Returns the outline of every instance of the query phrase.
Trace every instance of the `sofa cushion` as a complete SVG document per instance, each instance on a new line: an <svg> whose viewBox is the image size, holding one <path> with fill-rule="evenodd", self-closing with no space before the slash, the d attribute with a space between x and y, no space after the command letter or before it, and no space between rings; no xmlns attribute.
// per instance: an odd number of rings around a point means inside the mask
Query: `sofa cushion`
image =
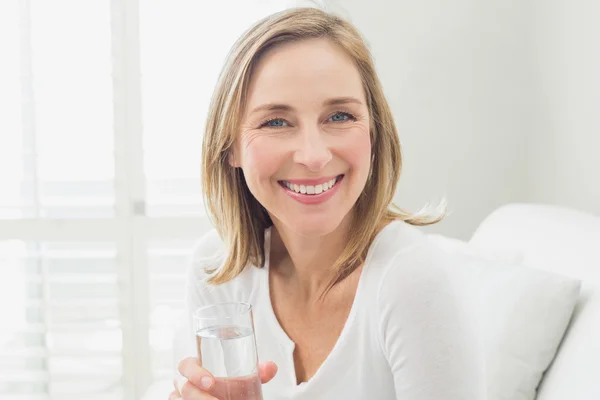
<svg viewBox="0 0 600 400"><path fill-rule="evenodd" d="M480 225L469 244L479 249L483 248L487 252L498 252L498 245L512 253L519 253L528 266L559 273L582 280L581 294L569 327L554 361L547 371L539 388L537 400L562 400L566 399L589 400L600 399L600 285L600 218L586 213L555 206L531 204L510 204L497 209Z"/></svg>
<svg viewBox="0 0 600 400"><path fill-rule="evenodd" d="M544 372L552 361L571 317L579 293L579 281L558 274L537 270L515 263L522 258L519 252L496 252L484 251L460 241L430 234L430 239L436 241L449 252L463 260L460 264L464 269L472 287L476 287L475 298L486 360L486 373L488 392L488 400L533 400Z"/></svg>

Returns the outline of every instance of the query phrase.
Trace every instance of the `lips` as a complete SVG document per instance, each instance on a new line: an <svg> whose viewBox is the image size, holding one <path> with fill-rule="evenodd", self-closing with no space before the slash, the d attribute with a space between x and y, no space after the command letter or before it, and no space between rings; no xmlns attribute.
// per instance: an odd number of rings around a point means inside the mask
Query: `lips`
<svg viewBox="0 0 600 400"><path fill-rule="evenodd" d="M301 180L279 181L279 184L285 193L293 199L304 205L316 205L324 203L334 196L343 182L344 175L339 175L335 177L329 177L316 180Z"/></svg>

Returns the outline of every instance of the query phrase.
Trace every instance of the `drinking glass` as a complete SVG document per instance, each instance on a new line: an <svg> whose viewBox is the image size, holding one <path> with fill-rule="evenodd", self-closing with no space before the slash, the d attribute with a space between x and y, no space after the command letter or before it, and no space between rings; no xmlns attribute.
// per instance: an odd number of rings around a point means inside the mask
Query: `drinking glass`
<svg viewBox="0 0 600 400"><path fill-rule="evenodd" d="M213 395L220 400L263 400L260 379L258 372L258 361L251 305L246 303L222 303L210 305L197 309L194 314L194 320L197 344L198 359L201 366L213 374L216 381Z"/></svg>

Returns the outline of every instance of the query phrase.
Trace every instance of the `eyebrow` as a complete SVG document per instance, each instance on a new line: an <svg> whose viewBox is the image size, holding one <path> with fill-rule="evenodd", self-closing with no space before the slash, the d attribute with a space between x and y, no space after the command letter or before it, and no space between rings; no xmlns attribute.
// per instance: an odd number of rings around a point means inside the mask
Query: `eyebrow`
<svg viewBox="0 0 600 400"><path fill-rule="evenodd" d="M354 97L341 97L339 98L335 98L327 100L324 103L325 106L337 105L341 105L351 103L362 105L363 103L362 101Z"/></svg>
<svg viewBox="0 0 600 400"><path fill-rule="evenodd" d="M286 104L268 103L257 107L252 110L250 114L252 114L261 111L284 111L289 112L294 111L293 107ZM363 103L362 101L354 97L339 97L339 98L326 99L323 103L324 106L340 105L352 103L362 105Z"/></svg>

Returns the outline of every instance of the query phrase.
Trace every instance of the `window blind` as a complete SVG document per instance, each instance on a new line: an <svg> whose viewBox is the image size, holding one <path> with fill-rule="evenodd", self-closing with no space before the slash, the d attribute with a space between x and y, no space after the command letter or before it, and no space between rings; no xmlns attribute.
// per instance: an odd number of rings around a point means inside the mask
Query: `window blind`
<svg viewBox="0 0 600 400"><path fill-rule="evenodd" d="M122 392L122 334L115 244L106 242L72 242L0 240L0 265L3 271L0 295L0 306L3 322L0 337L0 391L3 399L48 398L75 398L84 393L96 394L95 399L118 399Z"/></svg>

